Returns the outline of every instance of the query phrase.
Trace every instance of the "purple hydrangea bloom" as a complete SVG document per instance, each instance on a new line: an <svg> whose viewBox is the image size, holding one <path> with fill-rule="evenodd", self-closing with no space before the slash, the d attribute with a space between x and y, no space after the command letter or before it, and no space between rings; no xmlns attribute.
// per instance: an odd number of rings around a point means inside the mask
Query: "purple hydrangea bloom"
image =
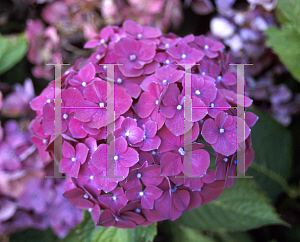
<svg viewBox="0 0 300 242"><path fill-rule="evenodd" d="M258 119L253 113L245 112L245 135L236 129L237 124L243 124L243 117L237 117L236 112L230 108L237 106L236 74L229 71L229 57L224 51L223 45L206 37L190 35L181 38L173 34L163 34L153 27L143 27L131 21L126 21L121 28L115 26L106 28L91 41L86 44L87 47L97 47L86 62L78 63L62 75L62 99L64 107L69 109L62 111L63 144L63 154L62 169L68 176L64 196L76 207L89 210L96 226L127 228L135 228L138 224L143 226L166 219L176 220L185 210L190 210L216 199L225 187L230 187L233 183L228 178L228 174L232 175L236 164L232 163L228 166L220 157L233 157L240 142L245 141L247 166L253 161L253 151L251 147L250 129ZM40 152L46 152L52 158L54 137L47 122L54 121L53 100L48 97L49 90L53 90L54 82L51 82L45 91L30 104L38 116L31 124L33 139ZM191 97L186 96L184 64L191 64ZM205 146L213 149L217 158L215 171L210 168L210 156ZM109 63L122 64L114 67L114 80L107 77ZM184 117L184 108L192 104L192 117ZM109 100L114 99L114 113L107 110ZM245 96L245 107L251 106L252 100ZM186 136L191 137L188 144L183 144ZM205 144L196 142L203 137ZM184 130L184 125L189 125L188 129Z"/></svg>

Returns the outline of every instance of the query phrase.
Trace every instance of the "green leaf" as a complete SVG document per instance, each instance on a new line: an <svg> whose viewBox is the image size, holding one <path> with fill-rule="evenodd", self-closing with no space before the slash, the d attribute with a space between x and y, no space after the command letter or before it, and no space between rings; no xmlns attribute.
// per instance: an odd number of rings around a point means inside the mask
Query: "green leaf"
<svg viewBox="0 0 300 242"><path fill-rule="evenodd" d="M92 241L91 238L91 233L96 229L93 221L89 212L85 210L84 211L84 216L83 221L74 228L69 233L62 241L63 242L72 242L76 241L81 242L87 242Z"/></svg>
<svg viewBox="0 0 300 242"><path fill-rule="evenodd" d="M295 27L300 26L300 1L298 0L277 0L276 13L277 18L281 24L291 24Z"/></svg>
<svg viewBox="0 0 300 242"><path fill-rule="evenodd" d="M210 203L201 206L193 210L182 213L184 214L177 220L182 223L182 224L193 228L197 228L205 230L216 231L220 229L227 229L231 231L239 231L251 229L270 224L279 224L286 225L286 223L278 217L265 194L258 189L255 183L252 179L240 179L236 179L236 181L231 189L225 189L218 199Z"/></svg>
<svg viewBox="0 0 300 242"><path fill-rule="evenodd" d="M95 242L99 242L103 241L108 242L146 242L153 241L154 238L157 232L156 227L156 223L154 223L148 226L139 226L138 225L136 229L121 229L114 227L110 227L106 228L102 227L97 230L94 231L92 235L92 241Z"/></svg>
<svg viewBox="0 0 300 242"><path fill-rule="evenodd" d="M217 234L217 237L223 242L253 242L253 240L249 233L245 232L229 232L225 230L219 230Z"/></svg>
<svg viewBox="0 0 300 242"><path fill-rule="evenodd" d="M9 241L12 242L28 241L33 242L58 242L59 240L57 236L53 233L51 229L43 230L32 229L29 229L13 234L9 237Z"/></svg>
<svg viewBox="0 0 300 242"><path fill-rule="evenodd" d="M83 222L70 232L63 240L63 242L71 242L75 241L82 242L103 242L101 241L110 242L147 242L152 241L157 233L157 225L158 224L154 223L148 226L138 226L134 229L121 229L114 227L100 227L96 228L92 219L90 215L87 211L84 211L84 218Z"/></svg>
<svg viewBox="0 0 300 242"><path fill-rule="evenodd" d="M181 225L177 225L173 224L172 227L172 242L213 242L217 241L208 236L203 234L200 230L198 230Z"/></svg>
<svg viewBox="0 0 300 242"><path fill-rule="evenodd" d="M27 39L26 38L24 34L20 34L22 35L9 36L9 37L0 35L0 74L4 73L5 72L11 68L21 60L26 54L28 47Z"/></svg>
<svg viewBox="0 0 300 242"><path fill-rule="evenodd" d="M288 27L284 27L280 29L275 27L271 27L265 31L267 38L267 43L279 57L280 59L289 70L294 78L300 82L300 70L299 66L300 58L300 32L296 30L296 28L290 26Z"/></svg>
<svg viewBox="0 0 300 242"><path fill-rule="evenodd" d="M252 109L250 110L257 115L259 119L252 129L251 133L252 139L252 146L255 152L255 157L253 162L248 169L246 175L252 176L258 183L260 188L267 192L267 194L272 200L274 202L279 194L283 191L289 192L289 188L287 180L290 174L292 163L292 137L291 132L265 113Z"/></svg>

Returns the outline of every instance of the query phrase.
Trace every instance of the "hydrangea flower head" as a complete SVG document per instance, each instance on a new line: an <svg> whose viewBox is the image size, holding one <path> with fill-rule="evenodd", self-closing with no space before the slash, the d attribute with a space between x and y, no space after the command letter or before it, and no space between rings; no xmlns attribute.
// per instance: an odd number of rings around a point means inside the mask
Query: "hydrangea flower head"
<svg viewBox="0 0 300 242"><path fill-rule="evenodd" d="M226 157L234 158L238 143L246 142L247 168L253 159L250 138L250 129L258 119L255 115L247 112L245 126L245 134L237 131L237 123L243 123L243 118L235 116L235 112L230 109L237 105L236 82L236 74L228 72L228 57L222 52L225 46L206 37L189 35L181 38L173 34L163 34L157 28L143 27L132 21L125 21L122 27L108 27L86 45L86 47L98 47L90 58L62 76L62 99L64 107L70 109L68 113L62 109L62 126L67 126L62 130L63 150L62 168L64 173L70 175L64 196L70 200L72 204L90 211L96 225L108 227L133 228L139 225L146 225L166 219L175 220L186 210L190 210L216 199L225 187L230 187L232 180L226 179L237 166L234 162L225 167L220 159ZM39 114L32 125L35 137L49 135L49 139L53 140L52 133L47 134L48 126L53 126L53 110L52 99L47 103L46 90L30 104ZM191 96L186 95L186 85L185 64L191 65ZM214 149L216 158L216 170L210 169L210 155L207 149L208 145ZM109 63L114 63L114 79L107 76ZM192 105L192 117L185 117L185 108ZM110 101L114 99L114 110L107 110ZM245 106L251 105L251 99L245 97ZM53 157L53 146L48 145L47 149ZM192 164L191 169L185 170L186 162ZM190 137L189 143L185 144L185 137ZM101 36L105 44L98 40ZM42 112L47 107L48 112ZM42 146L41 142L35 144ZM53 81L48 88L52 87Z"/></svg>

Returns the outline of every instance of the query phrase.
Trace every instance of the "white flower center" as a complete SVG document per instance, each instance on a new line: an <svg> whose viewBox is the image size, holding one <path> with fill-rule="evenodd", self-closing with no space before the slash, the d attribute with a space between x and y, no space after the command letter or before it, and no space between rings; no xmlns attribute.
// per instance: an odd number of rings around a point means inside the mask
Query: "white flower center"
<svg viewBox="0 0 300 242"><path fill-rule="evenodd" d="M139 195L142 196L145 194L141 191L140 193L139 191Z"/></svg>
<svg viewBox="0 0 300 242"><path fill-rule="evenodd" d="M207 46L206 44L204 47L205 50L208 50L209 48L208 44Z"/></svg>
<svg viewBox="0 0 300 242"><path fill-rule="evenodd" d="M182 147L181 146L178 150L178 151L181 155L185 155L186 152L184 151Z"/></svg>
<svg viewBox="0 0 300 242"><path fill-rule="evenodd" d="M86 86L86 82L82 82L82 86L85 87Z"/></svg>
<svg viewBox="0 0 300 242"><path fill-rule="evenodd" d="M99 104L100 108L102 108L106 105L102 102Z"/></svg>
<svg viewBox="0 0 300 242"><path fill-rule="evenodd" d="M44 138L42 141L43 144L46 144L47 142L46 138L45 140Z"/></svg>
<svg viewBox="0 0 300 242"><path fill-rule="evenodd" d="M117 199L116 196L114 196L111 198L115 201Z"/></svg>
<svg viewBox="0 0 300 242"><path fill-rule="evenodd" d="M211 107L213 108L214 107L214 103L211 103Z"/></svg>
<svg viewBox="0 0 300 242"><path fill-rule="evenodd" d="M153 150L151 153L152 155L156 155L156 151Z"/></svg>
<svg viewBox="0 0 300 242"><path fill-rule="evenodd" d="M63 114L63 119L67 119L68 118L68 114L64 113L66 114Z"/></svg>
<svg viewBox="0 0 300 242"><path fill-rule="evenodd" d="M219 132L222 133L224 133L224 129L222 128L220 128Z"/></svg>
<svg viewBox="0 0 300 242"><path fill-rule="evenodd" d="M220 81L222 78L223 77L219 76L216 78Z"/></svg>
<svg viewBox="0 0 300 242"><path fill-rule="evenodd" d="M181 104L180 106L179 104L177 107L177 110L181 110L182 108Z"/></svg>
<svg viewBox="0 0 300 242"><path fill-rule="evenodd" d="M226 157L222 160L225 162L229 161L228 160L228 158Z"/></svg>
<svg viewBox="0 0 300 242"><path fill-rule="evenodd" d="M137 37L139 39L141 39L143 37L142 34L138 34Z"/></svg>
<svg viewBox="0 0 300 242"><path fill-rule="evenodd" d="M196 90L195 93L196 95L200 95L202 93L198 90Z"/></svg>
<svg viewBox="0 0 300 242"><path fill-rule="evenodd" d="M163 80L163 85L167 85L168 81L167 80Z"/></svg>
<svg viewBox="0 0 300 242"><path fill-rule="evenodd" d="M52 101L49 99L48 98L46 102L49 103Z"/></svg>
<svg viewBox="0 0 300 242"><path fill-rule="evenodd" d="M85 199L88 199L88 195L86 193L84 196Z"/></svg>
<svg viewBox="0 0 300 242"><path fill-rule="evenodd" d="M139 173L137 173L137 178L141 178L141 174Z"/></svg>
<svg viewBox="0 0 300 242"><path fill-rule="evenodd" d="M136 55L130 55L130 60L132 61L136 60Z"/></svg>
<svg viewBox="0 0 300 242"><path fill-rule="evenodd" d="M116 154L114 157L115 162L117 159L118 161L118 156Z"/></svg>
<svg viewBox="0 0 300 242"><path fill-rule="evenodd" d="M206 73L204 72L200 73L203 75L206 75Z"/></svg>
<svg viewBox="0 0 300 242"><path fill-rule="evenodd" d="M187 58L186 57L186 54L182 54L181 57L183 59Z"/></svg>
<svg viewBox="0 0 300 242"><path fill-rule="evenodd" d="M71 161L75 162L76 160L76 158L74 157L70 159L72 160Z"/></svg>
<svg viewBox="0 0 300 242"><path fill-rule="evenodd" d="M169 65L170 61L168 59L165 61L167 65L168 63Z"/></svg>
<svg viewBox="0 0 300 242"><path fill-rule="evenodd" d="M93 208L89 208L88 211L91 212L92 212Z"/></svg>
<svg viewBox="0 0 300 242"><path fill-rule="evenodd" d="M145 134L143 137L143 139L146 139L147 138Z"/></svg>
<svg viewBox="0 0 300 242"><path fill-rule="evenodd" d="M122 79L120 78L118 78L117 81L117 83L121 84L122 83Z"/></svg>
<svg viewBox="0 0 300 242"><path fill-rule="evenodd" d="M140 213L141 211L142 210L138 208L134 211L137 213Z"/></svg>
<svg viewBox="0 0 300 242"><path fill-rule="evenodd" d="M99 54L98 55L97 53L96 58L98 61L101 57L101 55Z"/></svg>
<svg viewBox="0 0 300 242"><path fill-rule="evenodd" d="M90 180L93 180L94 178L94 176L92 174L90 177Z"/></svg>
<svg viewBox="0 0 300 242"><path fill-rule="evenodd" d="M107 70L107 65L104 65L103 68L105 70Z"/></svg>
<svg viewBox="0 0 300 242"><path fill-rule="evenodd" d="M125 134L125 136L129 136L130 134L130 132L128 130Z"/></svg>
<svg viewBox="0 0 300 242"><path fill-rule="evenodd" d="M167 42L165 45L165 48L169 48L170 46Z"/></svg>
<svg viewBox="0 0 300 242"><path fill-rule="evenodd" d="M157 106L159 102L159 100L156 100L155 103Z"/></svg>
<svg viewBox="0 0 300 242"><path fill-rule="evenodd" d="M103 40L102 38L100 41L101 44L104 44L105 42L104 38Z"/></svg>

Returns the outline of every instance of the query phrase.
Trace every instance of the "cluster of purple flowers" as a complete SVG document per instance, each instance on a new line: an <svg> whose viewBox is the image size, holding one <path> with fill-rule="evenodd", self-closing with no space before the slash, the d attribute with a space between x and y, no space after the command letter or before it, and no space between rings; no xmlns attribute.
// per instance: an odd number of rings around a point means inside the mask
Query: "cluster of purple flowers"
<svg viewBox="0 0 300 242"><path fill-rule="evenodd" d="M95 48L93 53L85 63L79 62L62 75L62 111L61 115L62 139L62 150L61 171L69 176L64 195L73 204L80 208L89 210L96 225L124 228L133 228L137 225L148 225L154 222L166 219L174 220L181 216L183 211L190 210L216 199L225 187L231 187L235 179L227 176L236 175L236 153L239 143L245 140L246 168L251 164L254 154L251 146L250 129L257 120L257 116L247 111L245 115L245 132L243 136L237 132L237 123L243 122L244 117L237 117L236 109L232 108L237 106L236 74L229 72L229 58L223 51L224 45L203 36L188 35L182 38L172 34L162 34L159 29L151 27L143 27L132 21L125 21L122 28L115 26L107 26L92 40L86 43L85 48ZM37 116L31 123L34 140L42 157L49 153L54 156L53 144L55 139L54 80L42 93L31 101L30 106L37 112ZM185 93L185 64L191 64L191 97L193 108L191 119L184 119ZM211 156L205 147L210 147L215 151L211 155L216 157L216 170L209 169ZM107 70L110 63L122 64L114 67L114 81L107 78ZM187 133L192 136L191 150L184 150L184 137ZM192 174L185 172L183 163L185 157L192 162ZM115 121L106 108L109 103L114 96ZM109 164L115 164L115 177L106 177ZM245 96L245 107L251 106L252 100ZM190 130L184 130L184 124L190 124ZM114 90L110 88L109 82L114 84ZM205 141L199 144L199 138ZM114 143L114 153L112 149Z"/></svg>
<svg viewBox="0 0 300 242"><path fill-rule="evenodd" d="M267 110L276 120L286 126L290 124L292 120L292 116L300 112L300 93L295 94L283 83L278 83L277 77L286 72L285 67L278 61L278 57L267 47L264 31L272 26L278 26L278 23L276 22L274 10L276 6L276 1L266 1L248 0L248 4L234 7L232 6L237 2L234 0L216 1L218 14L211 21L210 28L212 36L224 42L231 49L233 57L232 60L235 63L252 63L255 65L247 67L246 85L247 94L253 99L259 103L264 103L263 108Z"/></svg>
<svg viewBox="0 0 300 242"><path fill-rule="evenodd" d="M68 231L82 220L82 215L81 210L72 205L63 195L66 180L58 179L45 179L45 175L50 175L53 164L51 157L47 153L42 160L37 150L37 145L32 144L31 139L35 139L28 130L31 115L30 112L29 102L34 96L33 86L31 80L27 79L23 87L19 84L15 85L13 92L6 94L4 100L0 91L0 104L1 114L5 122L0 128L0 229L1 233L8 234L27 228L32 228L45 229L50 226L55 233L60 237L64 237ZM9 119L6 118L16 118L19 120Z"/></svg>

